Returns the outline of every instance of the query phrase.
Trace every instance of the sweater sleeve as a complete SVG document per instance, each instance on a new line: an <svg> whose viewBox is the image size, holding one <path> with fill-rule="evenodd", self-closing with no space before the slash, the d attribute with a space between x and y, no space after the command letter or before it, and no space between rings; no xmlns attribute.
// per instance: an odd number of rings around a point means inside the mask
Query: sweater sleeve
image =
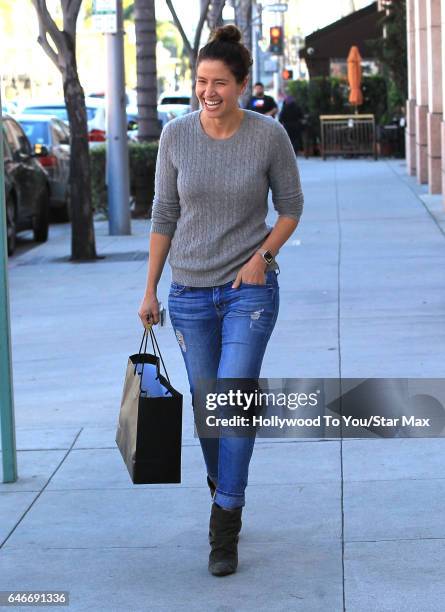
<svg viewBox="0 0 445 612"><path fill-rule="evenodd" d="M297 159L287 132L280 123L274 121L274 129L271 135L272 140L270 150L269 180L272 193L272 199L275 209L279 215L293 218L299 220L302 213L304 200L297 163Z"/></svg>
<svg viewBox="0 0 445 612"><path fill-rule="evenodd" d="M167 124L164 128L161 134L158 151L155 174L155 193L153 203L151 225L151 233L158 233L171 236L175 233L177 221L180 215L180 210L179 197L177 187L177 170L172 161L171 149L173 142L172 136L174 132L172 124Z"/></svg>

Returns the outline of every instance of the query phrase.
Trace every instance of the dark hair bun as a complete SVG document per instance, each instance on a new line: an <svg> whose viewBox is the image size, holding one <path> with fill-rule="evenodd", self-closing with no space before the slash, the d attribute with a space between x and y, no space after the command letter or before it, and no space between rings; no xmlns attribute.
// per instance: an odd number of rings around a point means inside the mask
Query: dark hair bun
<svg viewBox="0 0 445 612"><path fill-rule="evenodd" d="M202 60L218 60L224 62L233 74L237 82L241 84L248 75L252 61L251 53L247 47L241 42L242 36L240 29L235 25L230 24L218 28L212 31L210 38L206 45L199 50L197 61L197 68Z"/></svg>
<svg viewBox="0 0 445 612"><path fill-rule="evenodd" d="M240 29L234 25L227 25L218 28L212 32L209 42L222 41L227 42L240 43L242 36Z"/></svg>

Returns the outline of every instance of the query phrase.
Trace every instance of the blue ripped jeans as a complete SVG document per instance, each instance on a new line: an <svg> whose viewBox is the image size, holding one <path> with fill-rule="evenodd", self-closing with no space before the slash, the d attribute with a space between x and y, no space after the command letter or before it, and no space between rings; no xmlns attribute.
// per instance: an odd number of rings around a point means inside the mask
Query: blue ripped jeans
<svg viewBox="0 0 445 612"><path fill-rule="evenodd" d="M171 283L168 301L169 314L186 366L192 397L195 402L195 386L199 379L215 379L236 378L259 379L263 357L277 318L279 307L279 289L276 271L267 271L265 285L259 285L243 283L236 289L232 289L233 281L214 287L190 287ZM208 475L217 486L214 501L223 508L230 509L245 505L245 489L247 485L249 465L254 445L255 437L199 437Z"/></svg>

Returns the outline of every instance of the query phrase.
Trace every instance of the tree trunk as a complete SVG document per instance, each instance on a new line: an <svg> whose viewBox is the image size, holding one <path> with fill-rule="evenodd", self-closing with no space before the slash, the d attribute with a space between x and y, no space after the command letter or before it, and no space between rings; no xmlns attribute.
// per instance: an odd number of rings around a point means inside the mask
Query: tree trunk
<svg viewBox="0 0 445 612"><path fill-rule="evenodd" d="M70 153L70 176L69 181L70 189L72 234L71 245L71 260L84 261L97 259L92 208L91 175L89 151L87 118L84 93L79 79L76 58L76 24L82 0L60 0L63 18L63 30L58 27L47 8L46 0L31 0L37 15L39 26L38 42L62 75L64 95L69 121L71 142ZM48 41L48 35L51 39L53 44Z"/></svg>
<svg viewBox="0 0 445 612"><path fill-rule="evenodd" d="M197 53L193 52L190 56L190 61L191 77L192 85L191 106L191 110L194 111L199 109L199 103L198 99L196 95L196 88L195 90L196 83L197 57Z"/></svg>
<svg viewBox="0 0 445 612"><path fill-rule="evenodd" d="M157 81L156 58L156 29L155 6L154 0L135 0L136 57L137 61L137 84L138 126L138 141L150 141L157 140L160 135L160 127L157 114Z"/></svg>
<svg viewBox="0 0 445 612"><path fill-rule="evenodd" d="M242 40L245 46L252 52L252 0L239 0L235 5L235 21L242 33Z"/></svg>
<svg viewBox="0 0 445 612"><path fill-rule="evenodd" d="M235 12L235 22L241 31L242 33L242 41L252 54L252 0L239 0L234 4ZM242 106L245 107L249 100L252 93L252 74L250 73L248 84L245 92L241 99Z"/></svg>
<svg viewBox="0 0 445 612"><path fill-rule="evenodd" d="M208 13L207 22L209 29L212 30L223 25L222 12L225 4L225 0L212 0Z"/></svg>
<svg viewBox="0 0 445 612"><path fill-rule="evenodd" d="M74 55L74 48L68 52L74 56L66 59L65 67L62 73L63 81L64 96L68 114L71 135L70 150L70 183L72 238L71 243L71 260L91 260L97 258L96 251L92 208L90 159L89 154L87 113L86 113L84 92L78 77L76 62Z"/></svg>

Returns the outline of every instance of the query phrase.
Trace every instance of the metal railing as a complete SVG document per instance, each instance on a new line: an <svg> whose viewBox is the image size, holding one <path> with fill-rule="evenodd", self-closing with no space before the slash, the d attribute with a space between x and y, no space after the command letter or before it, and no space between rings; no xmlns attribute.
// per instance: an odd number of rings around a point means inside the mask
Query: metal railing
<svg viewBox="0 0 445 612"><path fill-rule="evenodd" d="M321 153L324 160L329 156L352 156L371 155L377 160L376 134L374 114L352 114L350 115L320 115L321 131Z"/></svg>

